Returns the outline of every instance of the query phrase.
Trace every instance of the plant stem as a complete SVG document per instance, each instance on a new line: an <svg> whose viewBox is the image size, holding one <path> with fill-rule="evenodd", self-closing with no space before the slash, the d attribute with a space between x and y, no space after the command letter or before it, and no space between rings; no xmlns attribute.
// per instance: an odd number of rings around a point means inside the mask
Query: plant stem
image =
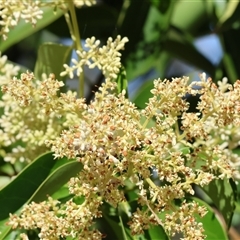
<svg viewBox="0 0 240 240"><path fill-rule="evenodd" d="M146 178L146 181L154 190L159 191L158 187L156 186L150 178Z"/></svg>
<svg viewBox="0 0 240 240"><path fill-rule="evenodd" d="M71 36L75 44L75 49L79 51L82 51L81 41L78 24L75 9L75 5L74 7L73 1L68 1L69 9L71 17L72 23L72 29L73 33L72 36ZM84 72L82 72L79 76L79 87L78 91L79 93L79 97L84 97Z"/></svg>
<svg viewBox="0 0 240 240"><path fill-rule="evenodd" d="M123 22L128 8L129 8L130 4L131 3L127 0L124 0L123 5L122 3L122 8L119 15L117 22L117 27L121 28L119 27L121 27Z"/></svg>

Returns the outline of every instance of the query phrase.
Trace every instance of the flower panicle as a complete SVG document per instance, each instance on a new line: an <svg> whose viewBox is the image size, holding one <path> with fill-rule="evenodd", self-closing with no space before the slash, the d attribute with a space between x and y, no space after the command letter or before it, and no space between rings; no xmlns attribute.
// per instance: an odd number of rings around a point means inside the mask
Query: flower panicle
<svg viewBox="0 0 240 240"><path fill-rule="evenodd" d="M43 18L43 13L44 15L43 8L45 7L49 7L53 9L60 9L64 11L68 10L68 6L67 2L62 0L46 1L40 1L42 0L35 1L21 0L23 1L7 0L0 0L0 7L1 5L0 14L0 34L5 41L7 39L8 35L12 28L16 27L20 20L24 20L27 23L31 23L34 28L38 21ZM73 0L73 2L76 7L89 6L96 4L96 0Z"/></svg>
<svg viewBox="0 0 240 240"><path fill-rule="evenodd" d="M120 60L121 54L119 51L124 49L124 46L128 41L127 37L121 38L121 36L117 36L117 37L114 41L111 37L107 40L107 44L101 47L100 46L100 41L95 39L95 37L90 38L86 39L85 47L89 50L85 51L77 51L80 60L72 59L72 65L70 66L64 64L65 71L61 72L61 76L69 75L70 79L74 77L74 71L76 71L78 77L83 71L83 66L86 65L91 69L97 67L101 70L104 75L106 79L116 79L121 67L121 63Z"/></svg>
<svg viewBox="0 0 240 240"><path fill-rule="evenodd" d="M196 221L195 216L203 217L206 213L206 209L194 202L183 202L179 207L172 205L175 199L183 200L186 194L194 195L193 184L203 187L215 179L239 177L237 166L240 159L231 152L235 145L231 144L232 139L240 139L237 129L239 129L239 81L224 91L209 79L205 79L203 74L200 82L189 83L188 77L175 78L171 81L157 79L154 83L153 96L149 101L145 109L139 111L134 104L127 99L123 93L117 94L114 90L117 86L113 81L106 81L101 87L94 100L88 105L82 100L77 100L74 94L65 94L57 95L56 91L61 85L54 77L50 78L38 86L42 111L50 106L52 114L57 113L67 117L69 112L76 111L68 125L59 135L45 141L46 145L54 151L56 157L65 157L79 161L83 166L83 170L69 181L68 186L73 198L66 203L60 204L55 207L48 207L52 200L37 204L27 205L20 216L11 215L9 223L12 227L31 228L40 228L39 236L43 240L45 236L60 237L85 237L87 233L95 234L97 239L101 239L102 235L97 230L93 233L93 220L102 216L101 207L104 200L116 208L120 202L126 201L123 189L127 181L138 187L138 209L130 214L129 226L133 234L140 234L151 226L161 224L172 237L177 233L182 233L185 239L205 239L203 226ZM201 95L197 107L200 113L192 113L188 111L189 106L186 99L186 94ZM19 103L27 101L31 105L35 100L22 99L15 93L13 88L7 87L8 93L14 95ZM77 205L74 200L76 196L84 199L82 204ZM163 213L165 217L162 221L158 217L159 212ZM44 219L44 221L29 221L30 216L33 219ZM33 75L29 74L21 77L32 79ZM33 90L35 85L31 85L29 80L27 86ZM95 39L89 39L88 44L94 44ZM221 108L225 106L228 111L224 113ZM9 84L13 84L21 89L13 80ZM20 86L27 83L19 81ZM179 118L182 123L179 127ZM147 125L152 121L151 127ZM228 116L235 116L234 119Z"/></svg>

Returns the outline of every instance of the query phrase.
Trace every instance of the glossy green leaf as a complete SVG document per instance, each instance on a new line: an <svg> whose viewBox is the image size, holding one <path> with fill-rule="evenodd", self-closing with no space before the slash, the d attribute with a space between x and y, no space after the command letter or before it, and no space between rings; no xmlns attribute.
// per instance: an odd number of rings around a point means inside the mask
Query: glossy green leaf
<svg viewBox="0 0 240 240"><path fill-rule="evenodd" d="M0 221L0 240L11 240L16 238L11 236L15 235L16 232L14 233L11 228L11 227L7 225L8 219L8 218L5 219ZM20 212L21 208L19 209L17 209L19 210L14 213L17 214Z"/></svg>
<svg viewBox="0 0 240 240"><path fill-rule="evenodd" d="M133 101L136 105L138 107L142 109L146 107L146 103L148 102L149 98L151 98L153 96L151 92L150 92L153 88L154 86L153 81L146 81L139 89L133 99Z"/></svg>
<svg viewBox="0 0 240 240"><path fill-rule="evenodd" d="M227 226L230 227L233 214L235 209L236 193L236 186L232 179L228 180L229 179L220 180L222 179L215 179L208 185L204 187L203 188L204 192L209 196L215 205L222 215L225 221Z"/></svg>
<svg viewBox="0 0 240 240"><path fill-rule="evenodd" d="M69 193L69 189L66 184L62 186L62 187L50 196L54 199L59 199L57 200L64 199L65 199L69 197L70 196Z"/></svg>
<svg viewBox="0 0 240 240"><path fill-rule="evenodd" d="M208 15L209 16L213 16L214 12L215 2L211 0L207 0L203 1L203 2L205 6L206 11Z"/></svg>
<svg viewBox="0 0 240 240"><path fill-rule="evenodd" d="M38 56L34 71L35 77L39 79L41 79L42 74L44 73L48 75L52 73L54 73L55 77L59 80L63 78L61 76L60 78L60 73L65 70L64 69L63 64L65 63L69 63L71 55L72 48L68 46L60 45L62 44L50 43L43 43L45 44L41 45L38 51Z"/></svg>
<svg viewBox="0 0 240 240"><path fill-rule="evenodd" d="M213 64L204 56L197 50L193 44L193 40L189 34L183 32L179 29L175 28L173 28L171 32L169 32L168 38L163 44L163 49L169 53L173 56L178 58L205 71L212 76L216 75L215 74L215 68Z"/></svg>
<svg viewBox="0 0 240 240"><path fill-rule="evenodd" d="M168 52L164 51L161 51L161 52L158 59L157 60L155 67L155 68L157 72L157 76L154 78L159 78L163 79L166 78L168 69L169 69L170 64L172 59L171 60L171 56Z"/></svg>
<svg viewBox="0 0 240 240"><path fill-rule="evenodd" d="M179 149L182 154L185 155L189 154L191 152L190 147L182 147L181 145L180 149Z"/></svg>
<svg viewBox="0 0 240 240"><path fill-rule="evenodd" d="M82 170L82 164L74 160L68 160L65 158L56 161L61 162L62 160L62 164L53 171L49 175L46 179L39 187L33 195L30 200L31 201L36 201L34 202L42 201L46 199L47 195L51 195L59 189L66 183L70 180L70 178L74 176Z"/></svg>
<svg viewBox="0 0 240 240"><path fill-rule="evenodd" d="M231 26L235 21L239 20L240 6L240 5L239 1L228 1L226 4L226 6L222 12L222 13L219 17L219 22L218 20L217 27L218 29L222 28L226 28L227 26ZM219 3L214 3L217 4Z"/></svg>
<svg viewBox="0 0 240 240"><path fill-rule="evenodd" d="M63 15L63 11L59 10L55 10L52 8L44 7L43 9L42 7L43 13L43 17L37 21L37 23L35 27L34 27L29 23L26 24L25 21L21 20L14 28L10 30L7 40L5 42L1 37L0 42L0 51L3 52L10 47L16 43L20 41L34 33L38 31L57 19L62 15Z"/></svg>
<svg viewBox="0 0 240 240"><path fill-rule="evenodd" d="M10 227L6 225L6 223L8 220L9 219L5 219L1 221L0 222L0 240L4 240L8 239L6 238L9 233L11 229Z"/></svg>
<svg viewBox="0 0 240 240"><path fill-rule="evenodd" d="M145 234L146 238L147 239L152 240L159 239L164 240L168 240L170 239L166 233L165 232L162 226L158 225L159 226L152 226L147 230Z"/></svg>
<svg viewBox="0 0 240 240"><path fill-rule="evenodd" d="M209 24L207 20L208 20L208 17L205 5L205 0L203 1L190 1L180 0L176 2L172 15L171 22L172 25L184 31L186 31L190 34L194 35L198 35L199 34L199 30L205 23Z"/></svg>
<svg viewBox="0 0 240 240"><path fill-rule="evenodd" d="M2 207L0 213L0 240L8 239L7 236L10 232L11 228L5 225L9 216L9 213L14 213L21 208L24 204L28 202L32 195L48 175L51 171L51 167L52 168L56 162L53 157L52 153L46 153L37 158L24 169L19 175L0 191L0 203Z"/></svg>
<svg viewBox="0 0 240 240"><path fill-rule="evenodd" d="M0 189L7 185L11 180L10 176L1 176L0 174Z"/></svg>
<svg viewBox="0 0 240 240"><path fill-rule="evenodd" d="M14 213L18 209L25 203L33 201L37 202L45 200L47 196L51 195L63 186L68 180L82 170L82 164L73 160L68 160L67 158L63 158L58 160L54 160L52 153L47 153L38 158L25 169L8 185L0 191L0 204L4 204L4 210L6 211L0 213L1 220L8 217L9 213ZM2 228L3 232L0 239L6 239L1 237L4 236L4 237L10 232L10 228L0 224L0 228ZM22 188L26 190L19 196L19 192L22 192ZM4 224L5 220L0 223Z"/></svg>
<svg viewBox="0 0 240 240"><path fill-rule="evenodd" d="M54 159L52 153L48 153L42 155L36 159L31 163L14 179L6 186L0 191L0 204L1 208L0 215L0 221L8 217L9 213L13 213L20 208L23 204L27 202L32 195L38 188L46 178L49 174L56 161Z"/></svg>
<svg viewBox="0 0 240 240"><path fill-rule="evenodd" d="M195 198L191 198L200 205L206 207L208 211L208 213L202 218L199 216L195 216L198 222L201 222L203 225L204 231L205 229L204 233L207 237L206 236L206 240L228 240L228 237L225 230L224 231L224 227L222 226L220 218L217 216L210 206L203 201L199 199Z"/></svg>
<svg viewBox="0 0 240 240"><path fill-rule="evenodd" d="M128 73L127 67L125 61L129 54L135 51L138 43L143 39L143 27L149 15L149 10L151 6L150 2L148 1L130 0L132 1L126 1L120 13L118 21L116 26L119 30L118 32L121 36L125 36L128 37L129 41L126 45L121 58L124 65ZM136 16L136 12L138 16L137 18Z"/></svg>
<svg viewBox="0 0 240 240"><path fill-rule="evenodd" d="M78 20L79 30L81 34L81 38L84 39L94 36L98 39L106 39L110 36L118 34L118 30L116 24L118 17L118 13L115 8L107 6L106 4L98 4L90 7L76 8L77 22ZM47 27L46 29L60 37L70 37L68 28L67 27L66 22L64 17L61 17Z"/></svg>
<svg viewBox="0 0 240 240"><path fill-rule="evenodd" d="M122 232L124 237L123 238L124 240L128 240L127 233L126 233L124 225L122 220L121 215L119 215L120 227L121 225Z"/></svg>
<svg viewBox="0 0 240 240"><path fill-rule="evenodd" d="M153 68L159 68L160 63L159 60L161 56L162 50L162 43L166 36L166 32L170 24L171 17L171 13L174 5L174 1L171 1L171 5L168 7L167 12L163 14L154 7L147 7L149 8L148 12L145 12L145 21L142 23L144 27L138 26L135 31L131 31L131 27L126 34L130 41L126 45L127 53L124 49L123 56L123 61L125 65L126 70L128 79L131 80L147 72ZM131 36L136 33L137 29L139 36L136 40L136 36ZM127 54L127 58L125 58Z"/></svg>
<svg viewBox="0 0 240 240"><path fill-rule="evenodd" d="M119 73L118 72L117 80L116 78L118 93L121 93L124 89L126 92L126 97L128 97L128 82L126 74L126 72L123 66L122 66Z"/></svg>
<svg viewBox="0 0 240 240"><path fill-rule="evenodd" d="M156 8L157 6L157 8L161 13L165 14L168 10L171 4L171 0L163 0L165 1L161 0L151 0L151 2Z"/></svg>
<svg viewBox="0 0 240 240"><path fill-rule="evenodd" d="M230 55L226 52L225 51L223 58L223 60L222 61L228 77L230 83L232 83L232 84L238 79L237 66L234 62Z"/></svg>
<svg viewBox="0 0 240 240"><path fill-rule="evenodd" d="M3 209L0 213L0 221L8 217L9 213L13 213L17 210L24 204L29 202L33 200L36 201L41 201L47 198L47 195L51 195L68 181L72 177L76 175L82 168L82 164L73 160L68 160L67 158L63 158L58 160L54 160L54 156L50 152L42 155L35 160L31 163L12 181L0 191L0 205L5 207Z"/></svg>
<svg viewBox="0 0 240 240"><path fill-rule="evenodd" d="M112 239L120 240L124 239L123 233L120 225L119 224L119 219L108 216L106 209L103 212L103 217L98 224L101 226L102 226L103 230L106 234L106 235Z"/></svg>

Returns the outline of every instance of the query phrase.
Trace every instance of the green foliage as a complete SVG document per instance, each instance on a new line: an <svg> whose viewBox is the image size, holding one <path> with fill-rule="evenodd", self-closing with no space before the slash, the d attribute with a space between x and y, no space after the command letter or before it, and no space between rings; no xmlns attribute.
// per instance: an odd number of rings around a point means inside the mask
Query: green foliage
<svg viewBox="0 0 240 240"><path fill-rule="evenodd" d="M237 200L236 186L233 180L232 179L228 180L226 179L222 180L220 179L216 179L218 180L213 180L210 184L204 187L203 189L212 200L214 204L222 215L228 228L232 225L231 224L233 213L235 209L235 203Z"/></svg>
<svg viewBox="0 0 240 240"><path fill-rule="evenodd" d="M152 95L150 91L152 88L153 90L153 82L151 81L146 81L140 89L139 87L139 89L135 95L133 100L137 107L141 108L141 109L145 107L146 103L151 96L152 98Z"/></svg>
<svg viewBox="0 0 240 240"><path fill-rule="evenodd" d="M203 201L199 199L193 198L194 200L195 201L201 205L206 207L208 211L208 212L203 218L197 217L198 220L203 224L207 240L217 240L219 239L224 240L228 240L228 237L225 230L222 221L221 223L220 215L217 215L215 211L207 204Z"/></svg>
<svg viewBox="0 0 240 240"><path fill-rule="evenodd" d="M240 3L235 1L194 1L147 0L145 1L133 0L124 2L120 7L116 2L101 1L104 3L88 8L81 8L76 11L81 37L85 38L94 36L98 39L105 40L110 36L114 37L119 34L128 37L130 41L122 53L122 66L116 80L119 94L125 89L128 97L128 82L154 69L161 76L165 76L171 60L177 58L192 65L196 68L205 71L215 79L226 75L233 84L240 74L239 64L240 60L240 46L235 39L240 33L240 24L239 20L240 8ZM13 180L0 190L0 239L7 239L12 230L5 225L11 212L18 214L23 205L32 201L39 202L50 196L63 202L71 198L66 185L70 178L82 170L82 164L72 159L63 158L55 160L52 152L48 152L41 155L23 169L20 168ZM227 232L219 216L221 214L228 228L231 228L233 214L240 194L240 190L232 179L216 179L203 189L207 197L212 200L211 204L217 208L217 213L205 202L197 198L191 198L196 202L207 208L208 212L203 218L197 217L198 222L202 222L208 240L228 239ZM128 208L135 210L138 195L135 188L126 188L124 192L128 199L127 206L119 205L117 210L105 202L102 207L102 217L96 220L95 226L106 234L106 239L132 240L153 240L157 239L166 240L170 239L161 225L152 226L141 235L133 237L127 224L130 219L128 215ZM63 15L63 11L56 9L53 15L53 9L44 8L43 18L39 20L35 28L21 20L14 29L10 31L7 41L0 40L0 51L4 52L25 38L42 29L46 29L58 37L70 37L69 31ZM39 47L34 72L36 78L41 78L42 73L50 74L54 73L57 79L67 81L59 75L64 70L63 63L69 63L73 47L65 46L54 43L45 43ZM219 64L215 65L208 59L195 47L194 42L196 38L215 32L221 41L224 54ZM153 87L153 81L145 81L142 86L138 89L133 101L139 109L143 109L152 95L150 91ZM191 148L183 147L178 150L184 155L191 153ZM1 159L1 170L6 168L7 164ZM83 198L73 200L80 205L84 202ZM156 122L152 119L146 127L154 126ZM66 93L67 88L61 90ZM0 173L6 174L5 170ZM239 203L237 209L239 213Z"/></svg>
<svg viewBox="0 0 240 240"><path fill-rule="evenodd" d="M34 161L25 168L19 175L0 191L0 202L1 206L4 206L0 214L0 221L8 217L9 213L17 211L24 203L28 202L34 193L43 182L47 178L50 173L56 162L54 161L52 153L48 153L41 156ZM25 186L27 181L27 187Z"/></svg>
<svg viewBox="0 0 240 240"><path fill-rule="evenodd" d="M45 27L57 19L64 13L60 10L53 11L53 9L49 8L45 8L41 9L44 11L43 18L39 20L37 26L33 28L30 23L26 24L23 20L19 23L17 25L8 35L8 41L4 41L1 37L0 42L0 51L3 52L10 47L15 44L34 33Z"/></svg>
<svg viewBox="0 0 240 240"><path fill-rule="evenodd" d="M126 97L128 97L128 82L126 74L126 72L123 66L122 66L119 73L117 78L116 80L118 87L118 93L121 93L124 89L126 92Z"/></svg>
<svg viewBox="0 0 240 240"><path fill-rule="evenodd" d="M0 214L0 229L2 233L0 235L0 239L4 239L5 236L10 233L10 228L4 226L6 220L4 219L8 218L9 213L13 213L20 209L23 204L29 203L32 201L39 202L47 199L47 197L60 190L63 185L68 182L69 179L77 174L82 168L82 164L75 161L64 158L56 160L51 152L42 155L36 159L31 163L24 169L23 169L19 175L0 191L0 202L1 206L4 206Z"/></svg>
<svg viewBox="0 0 240 240"><path fill-rule="evenodd" d="M63 66L64 63L69 63L71 55L72 49L71 47L53 43L45 43L39 47L38 52L38 56L34 71L34 74L36 78L41 79L42 75L42 73L44 73L48 75L52 73L54 73L55 77L60 80L61 79L60 74L64 69ZM55 60L58 59L58 61Z"/></svg>

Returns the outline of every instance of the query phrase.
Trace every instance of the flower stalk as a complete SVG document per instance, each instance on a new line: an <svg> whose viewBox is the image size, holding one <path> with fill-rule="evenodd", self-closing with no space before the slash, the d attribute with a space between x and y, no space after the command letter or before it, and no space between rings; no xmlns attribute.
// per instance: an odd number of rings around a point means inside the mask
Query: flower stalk
<svg viewBox="0 0 240 240"><path fill-rule="evenodd" d="M70 31L73 42L74 40L75 49L78 51L82 51L82 48L80 35L78 23L76 15L75 7L73 1L68 1L69 10L71 18L72 26L72 28L69 28L73 31ZM82 71L80 75L79 73L78 80L79 78L78 92L80 98L84 97L84 71ZM79 55L78 58L80 59Z"/></svg>

